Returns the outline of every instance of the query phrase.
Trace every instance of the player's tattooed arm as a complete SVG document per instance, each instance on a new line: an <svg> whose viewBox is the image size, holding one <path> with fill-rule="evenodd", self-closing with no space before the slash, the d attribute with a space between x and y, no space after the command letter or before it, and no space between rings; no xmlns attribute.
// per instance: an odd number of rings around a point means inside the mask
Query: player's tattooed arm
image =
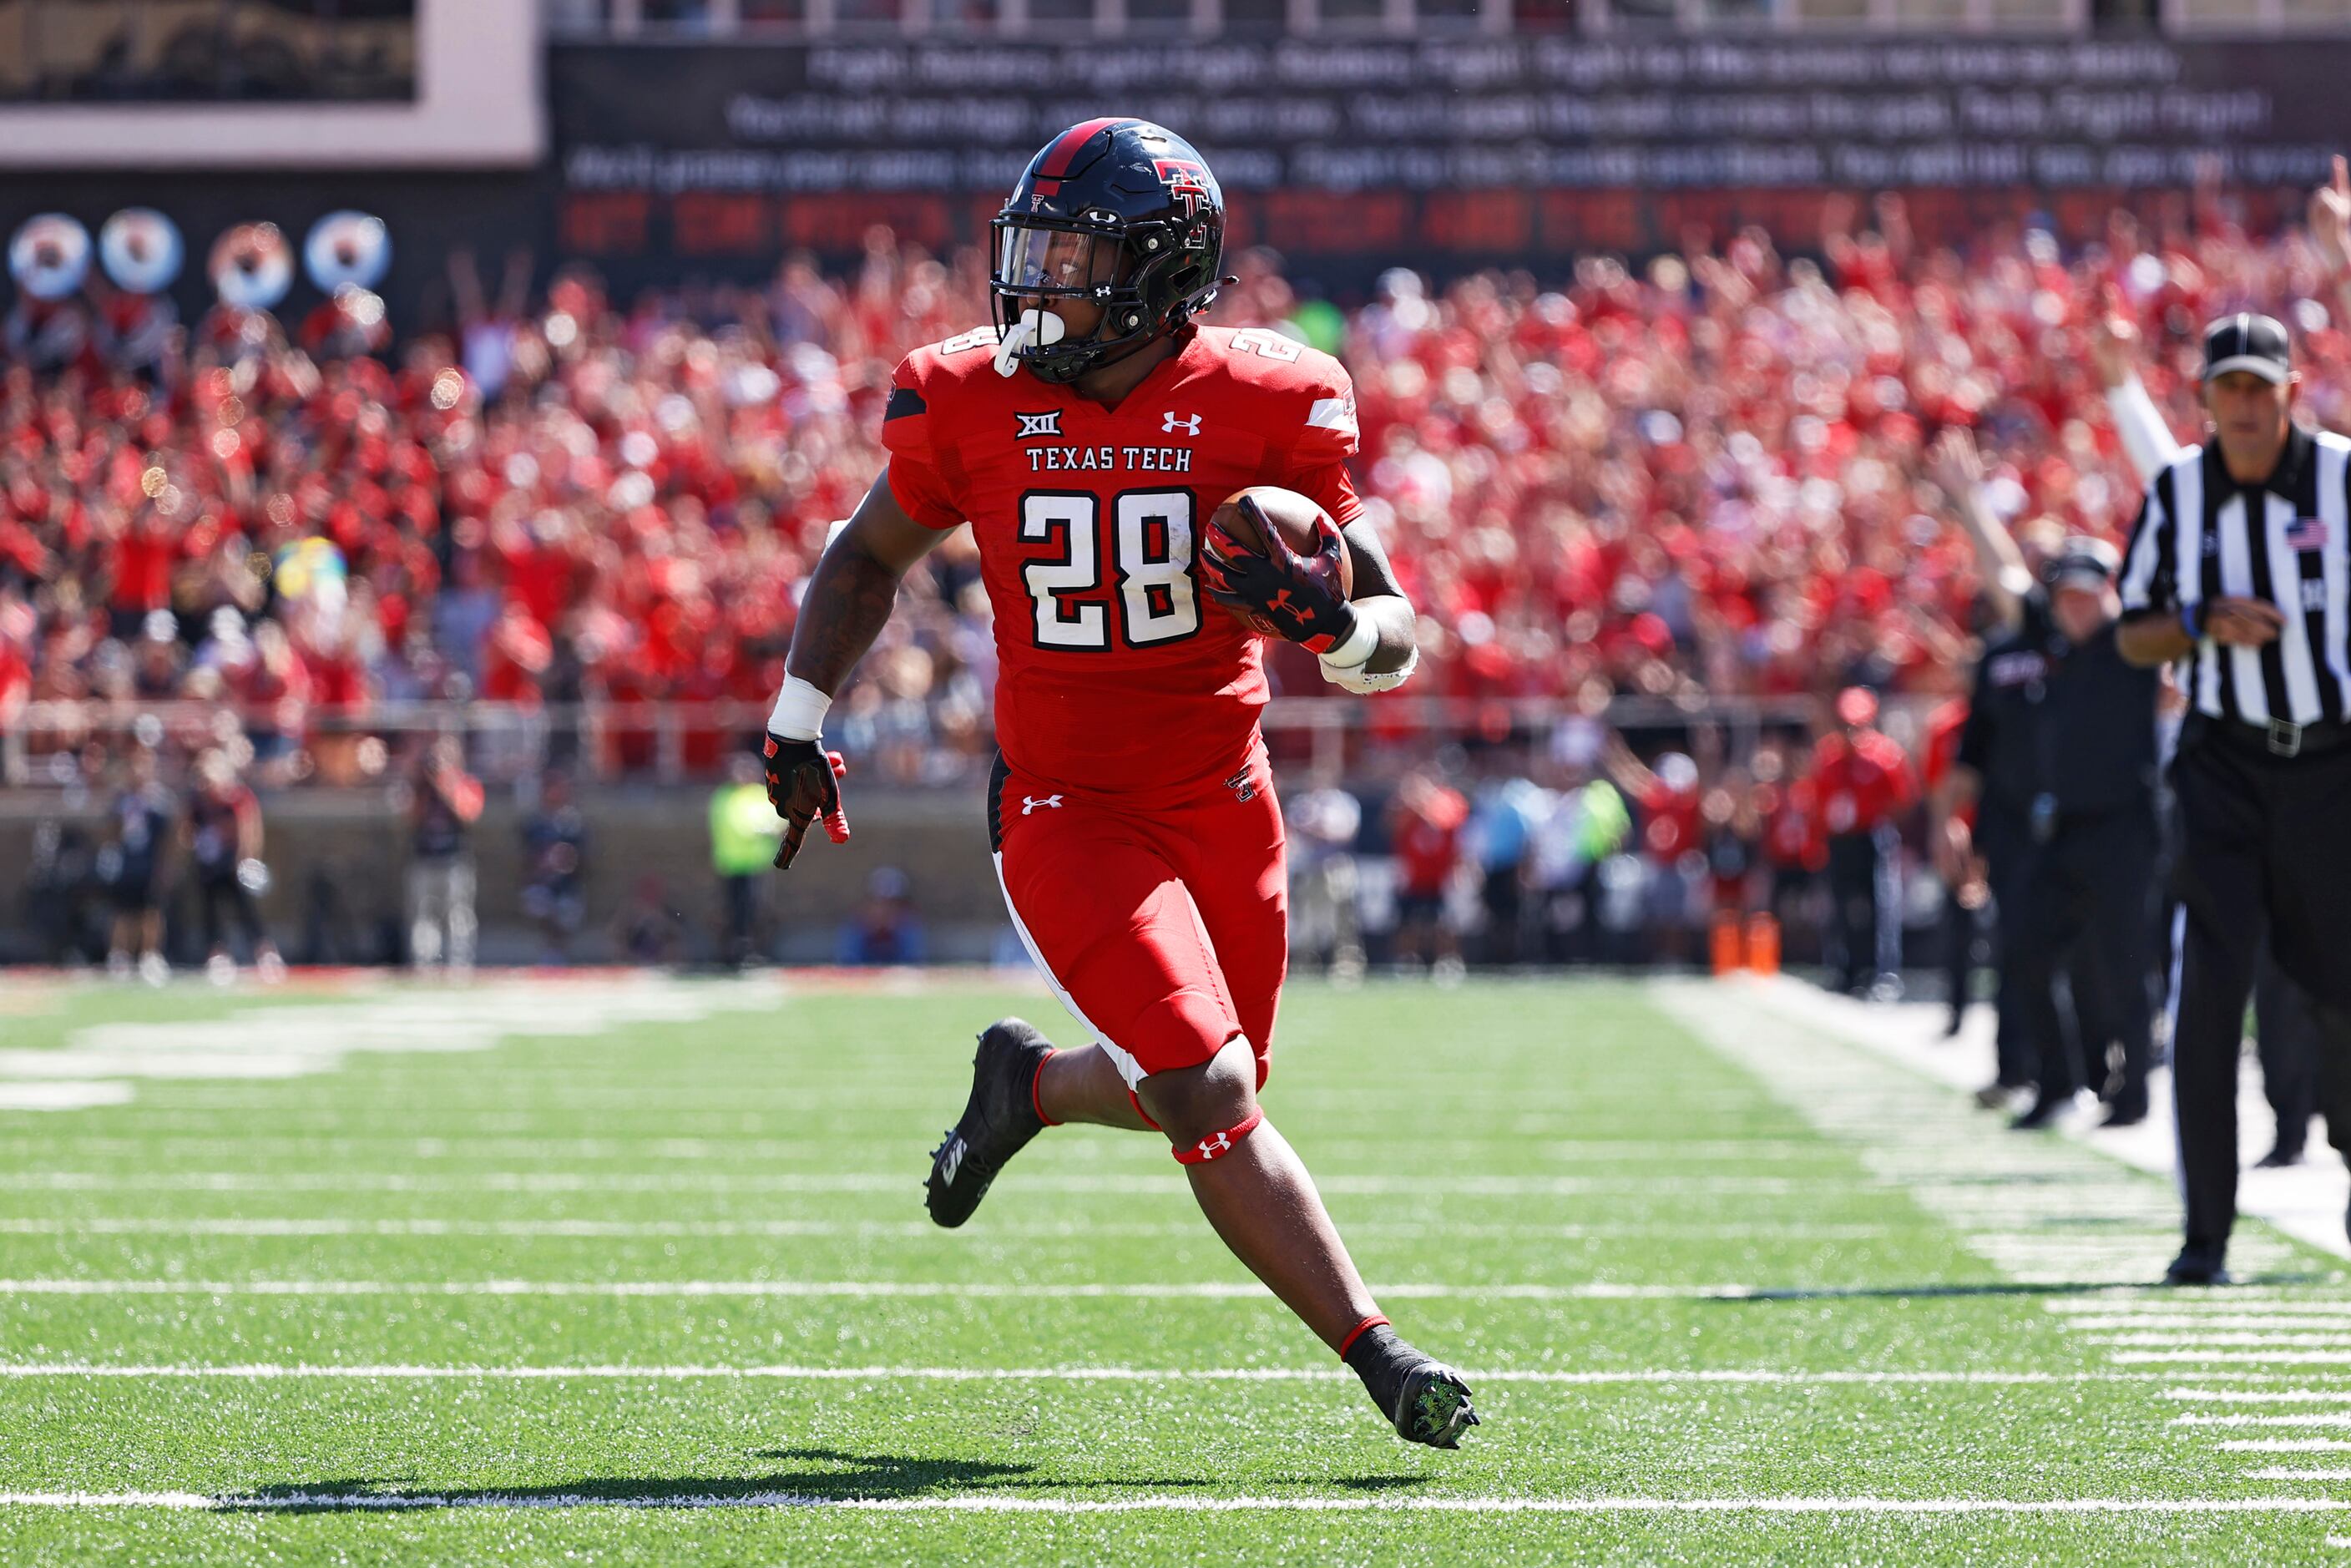
<svg viewBox="0 0 2351 1568"><path fill-rule="evenodd" d="M909 517L892 493L886 471L878 476L853 516L833 537L810 576L788 657L788 674L808 681L830 695L835 695L891 617L900 580L946 536Z"/></svg>
<svg viewBox="0 0 2351 1568"><path fill-rule="evenodd" d="M1352 558L1353 592L1350 601L1359 616L1369 620L1376 629L1379 641L1364 667L1368 674L1388 674L1404 668L1413 660L1416 645L1416 612L1399 588L1376 533L1368 522L1358 518L1343 531Z"/></svg>

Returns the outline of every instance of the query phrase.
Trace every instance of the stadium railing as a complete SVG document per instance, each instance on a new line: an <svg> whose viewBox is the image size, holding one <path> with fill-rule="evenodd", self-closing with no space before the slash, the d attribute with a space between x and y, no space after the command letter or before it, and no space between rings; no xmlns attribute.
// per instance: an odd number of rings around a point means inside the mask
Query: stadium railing
<svg viewBox="0 0 2351 1568"><path fill-rule="evenodd" d="M134 741L193 751L245 741L262 761L300 758L280 781L360 787L395 772L430 738L451 735L465 739L473 765L492 776L512 778L559 764L590 780L677 784L714 778L742 742L764 729L769 706L744 701L628 703L598 700L535 706L486 702L379 702L358 713L312 706L295 717L280 707L169 701L34 701L0 731L0 787L37 789L87 783L84 751L95 743L111 753ZM1270 704L1261 722L1279 757L1318 768L1339 769L1358 759L1362 744L1418 753L1452 744L1541 740L1579 721L1635 734L1682 733L1709 726L1722 730L1726 757L1744 757L1765 732L1808 732L1820 710L1812 697L1615 698L1597 709L1561 699L1393 695L1373 702L1336 695L1280 697ZM984 773L991 749L983 737L976 748L967 737L953 779ZM912 740L916 748L951 749L955 743L936 733ZM1891 704L1887 728L1903 739L1907 714ZM833 730L858 733L852 717Z"/></svg>

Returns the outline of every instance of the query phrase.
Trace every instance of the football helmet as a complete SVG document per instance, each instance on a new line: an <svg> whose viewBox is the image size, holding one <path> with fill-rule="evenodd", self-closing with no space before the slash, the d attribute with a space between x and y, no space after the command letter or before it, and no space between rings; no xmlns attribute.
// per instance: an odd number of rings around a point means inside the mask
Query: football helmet
<svg viewBox="0 0 2351 1568"><path fill-rule="evenodd" d="M1008 376L1022 365L1045 381L1064 384L1177 329L1213 301L1220 282L1225 215L1218 183L1191 145L1155 123L1134 119L1103 118L1082 122L1057 136L1034 156L993 225L995 246L992 287L1000 334L998 370ZM1058 299L1091 301L1103 312L1097 327L1083 337L1072 337L1047 303Z"/></svg>

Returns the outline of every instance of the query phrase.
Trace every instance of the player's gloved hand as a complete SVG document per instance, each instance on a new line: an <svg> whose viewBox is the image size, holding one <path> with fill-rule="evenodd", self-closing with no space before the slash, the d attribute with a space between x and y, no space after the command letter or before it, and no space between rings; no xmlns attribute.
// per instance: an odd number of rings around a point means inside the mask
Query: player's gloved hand
<svg viewBox="0 0 2351 1568"><path fill-rule="evenodd" d="M1238 503L1251 512L1266 545L1262 553L1241 543L1212 521L1198 560L1203 589L1217 602L1259 619L1279 635L1320 655L1339 645L1356 629L1356 613L1341 586L1341 557L1346 544L1338 528L1326 517L1319 520L1317 548L1308 556L1296 552L1249 497Z"/></svg>
<svg viewBox="0 0 2351 1568"><path fill-rule="evenodd" d="M796 858L810 822L821 817L828 837L837 844L848 842L850 835L837 780L847 771L840 753L825 751L817 741L787 739L769 731L765 737L762 751L768 797L786 826L773 865L787 870Z"/></svg>

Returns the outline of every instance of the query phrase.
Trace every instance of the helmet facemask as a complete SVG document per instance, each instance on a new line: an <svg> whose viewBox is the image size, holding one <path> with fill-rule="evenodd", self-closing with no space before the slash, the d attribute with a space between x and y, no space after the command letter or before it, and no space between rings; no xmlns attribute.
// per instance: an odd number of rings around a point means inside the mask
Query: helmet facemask
<svg viewBox="0 0 2351 1568"><path fill-rule="evenodd" d="M1161 222L1128 225L1107 212L1072 220L1007 214L995 221L996 246L992 287L1001 339L997 368L1005 375L1022 365L1048 382L1070 383L1093 369L1114 362L1176 328L1208 299L1187 300L1186 265L1197 267L1198 252L1186 254L1180 234ZM1091 331L1071 337L1060 315L1048 308L1055 300L1081 301L1101 311Z"/></svg>

